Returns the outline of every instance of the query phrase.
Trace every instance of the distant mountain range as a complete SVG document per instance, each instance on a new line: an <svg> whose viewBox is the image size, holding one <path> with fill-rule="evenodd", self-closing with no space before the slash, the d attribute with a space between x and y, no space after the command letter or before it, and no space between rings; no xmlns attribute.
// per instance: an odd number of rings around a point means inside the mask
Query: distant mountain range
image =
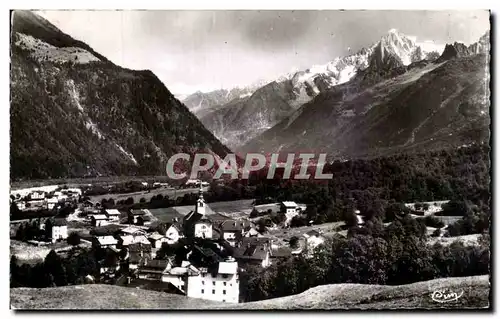
<svg viewBox="0 0 500 319"><path fill-rule="evenodd" d="M323 65L315 65L306 70L283 75L276 79L260 86L254 85L241 89L236 89L236 94L226 94L234 90L224 91L216 91L205 93L198 92L182 100L214 135L231 148L239 148L251 139L273 126L319 94L328 90L335 86L349 81L361 70L377 63L381 66L391 66L388 60L394 57L397 65L407 65L417 60L421 60L428 57L436 58L444 47L430 43L420 44L393 29L376 43L362 49L351 55L336 58L332 61ZM270 85L277 94L270 94ZM223 95L224 98L213 98ZM245 113L245 117L238 116ZM432 49L438 51L428 51Z"/></svg>
<svg viewBox="0 0 500 319"><path fill-rule="evenodd" d="M32 178L78 177L92 175L134 175L165 174L166 159L174 153L183 152L208 151L223 157L229 150L215 138L185 106L177 100L156 76L149 70L138 71L126 69L113 64L86 44L70 37L36 14L26 11L14 11L12 17L11 48L11 95L10 116L11 146L10 151L11 179Z"/></svg>
<svg viewBox="0 0 500 319"><path fill-rule="evenodd" d="M224 104L213 105L197 115L205 126L230 148L241 152L258 151L268 153L278 151L325 150L337 156L365 156L433 146L460 145L480 140L488 136L489 114L489 73L488 69L489 33L481 37L478 42L468 46L458 43L441 46L430 43L418 43L413 39L393 29L379 41L348 56L335 59L329 63L284 76L259 88L250 96L238 97Z"/></svg>
<svg viewBox="0 0 500 319"><path fill-rule="evenodd" d="M12 19L11 46L11 94L10 117L11 144L10 153L11 179L22 179L116 175L164 175L167 158L175 153L209 152L223 158L231 149L240 152L270 152L325 151L337 158L383 155L405 151L447 147L457 147L487 140L489 136L489 32L469 47L459 42L438 47L430 43L418 43L412 38L393 30L374 43L349 56L336 58L324 65L316 65L307 70L286 74L272 81L259 81L251 85L206 93L197 92L183 99L185 105L175 98L159 79L149 70L135 71L117 66L82 42L74 39L34 13L15 10Z"/></svg>

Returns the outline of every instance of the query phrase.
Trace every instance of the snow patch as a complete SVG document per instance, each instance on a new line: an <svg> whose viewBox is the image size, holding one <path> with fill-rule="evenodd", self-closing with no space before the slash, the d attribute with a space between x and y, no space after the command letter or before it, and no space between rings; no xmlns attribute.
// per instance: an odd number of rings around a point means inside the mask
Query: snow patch
<svg viewBox="0 0 500 319"><path fill-rule="evenodd" d="M138 164L136 160L132 154L126 151L125 150L124 148L116 143L115 142L115 146L125 155L131 159L129 160L132 160L137 166Z"/></svg>
<svg viewBox="0 0 500 319"><path fill-rule="evenodd" d="M97 135L99 139L103 139L104 140L105 138L101 131L98 128L96 124L91 121L93 120L88 119L85 123L86 128L92 131L93 134Z"/></svg>
<svg viewBox="0 0 500 319"><path fill-rule="evenodd" d="M71 79L66 82L69 88L69 93L74 103L81 113L82 112L85 111L84 110L80 103L79 95L77 90L76 89L74 82L72 79Z"/></svg>

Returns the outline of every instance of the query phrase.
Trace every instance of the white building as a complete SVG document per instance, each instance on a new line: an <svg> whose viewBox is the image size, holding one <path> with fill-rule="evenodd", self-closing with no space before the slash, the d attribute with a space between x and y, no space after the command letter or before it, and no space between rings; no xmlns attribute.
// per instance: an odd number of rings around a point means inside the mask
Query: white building
<svg viewBox="0 0 500 319"><path fill-rule="evenodd" d="M170 244L174 244L178 242L179 238L183 237L182 236L179 228L174 224L171 224L167 227L165 237L167 243Z"/></svg>
<svg viewBox="0 0 500 319"><path fill-rule="evenodd" d="M147 237L143 235L137 235L139 236L133 235L121 235L123 236L119 236L118 243L120 246L124 247L128 246L132 244L142 244L147 245L151 244Z"/></svg>
<svg viewBox="0 0 500 319"><path fill-rule="evenodd" d="M238 263L233 259L229 259L218 264L218 268L216 272L211 272L204 268L199 268L199 276L189 276L187 283L187 291L186 293L188 297L197 298L232 303L239 303L239 290Z"/></svg>
<svg viewBox="0 0 500 319"><path fill-rule="evenodd" d="M41 200L45 199L45 192L43 191L34 191L30 193L30 199L33 200Z"/></svg>
<svg viewBox="0 0 500 319"><path fill-rule="evenodd" d="M298 204L292 201L282 201L280 205L280 213L285 214L286 218L285 224L289 224L289 223L293 217L297 216L299 212L298 213L299 208Z"/></svg>
<svg viewBox="0 0 500 319"><path fill-rule="evenodd" d="M121 216L121 213L116 209L106 209L105 211L105 215L106 215L109 221L119 221Z"/></svg>
<svg viewBox="0 0 500 319"><path fill-rule="evenodd" d="M96 227L104 226L109 224L109 220L107 216L103 214L95 214L97 215L92 215L91 218L92 225Z"/></svg>
<svg viewBox="0 0 500 319"><path fill-rule="evenodd" d="M171 283L185 293L189 297L231 303L239 303L239 289L238 264L234 259L230 258L224 261L219 262L216 268L210 270L202 267L198 268L186 261L182 263L181 267L173 267L170 263L162 274L162 281Z"/></svg>
<svg viewBox="0 0 500 319"><path fill-rule="evenodd" d="M102 248L110 247L111 248L116 248L116 246L118 242L113 236L108 236L98 236L94 237L94 244Z"/></svg>
<svg viewBox="0 0 500 319"><path fill-rule="evenodd" d="M67 238L68 238L68 232L66 220L62 219L55 219L52 224L51 234L51 238L52 242L56 242L58 240L63 240Z"/></svg>
<svg viewBox="0 0 500 319"><path fill-rule="evenodd" d="M212 222L205 216L206 210L206 204L204 200L201 188L200 189L199 197L195 207L195 211L191 212L184 217L184 232L186 236L191 236L201 238L213 238L213 231Z"/></svg>
<svg viewBox="0 0 500 319"><path fill-rule="evenodd" d="M58 204L58 199L56 197L52 197L47 199L46 200L47 209L51 210L52 209Z"/></svg>

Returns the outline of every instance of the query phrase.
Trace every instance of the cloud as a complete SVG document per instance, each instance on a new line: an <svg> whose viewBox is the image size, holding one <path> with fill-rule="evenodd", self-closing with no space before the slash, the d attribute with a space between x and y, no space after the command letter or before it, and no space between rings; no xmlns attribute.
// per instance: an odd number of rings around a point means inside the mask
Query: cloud
<svg viewBox="0 0 500 319"><path fill-rule="evenodd" d="M477 40L489 27L489 11L330 11L326 10L304 11L240 11L46 11L42 14L65 32L85 42L117 64L130 68L151 69L175 93L174 88L180 90L216 88L248 84L258 79L274 77L289 72L292 67L306 69L315 64L325 63L348 53L347 47L354 52L377 41L392 28L417 38L419 42L433 40L439 45L460 40L468 44Z"/></svg>

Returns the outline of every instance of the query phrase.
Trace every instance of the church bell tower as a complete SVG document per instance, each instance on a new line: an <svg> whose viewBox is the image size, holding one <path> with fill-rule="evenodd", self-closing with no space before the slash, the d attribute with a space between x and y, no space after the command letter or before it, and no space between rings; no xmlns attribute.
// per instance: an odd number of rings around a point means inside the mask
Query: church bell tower
<svg viewBox="0 0 500 319"><path fill-rule="evenodd" d="M200 179L200 183L199 196L197 201L195 210L198 214L205 215L205 210L206 206L204 201L203 194L202 183Z"/></svg>

